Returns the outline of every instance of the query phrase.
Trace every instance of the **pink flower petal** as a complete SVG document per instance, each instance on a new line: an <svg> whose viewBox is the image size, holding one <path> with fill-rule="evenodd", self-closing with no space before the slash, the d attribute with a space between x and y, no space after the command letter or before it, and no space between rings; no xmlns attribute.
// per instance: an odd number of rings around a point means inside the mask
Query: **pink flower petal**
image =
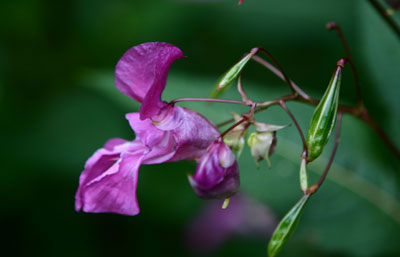
<svg viewBox="0 0 400 257"><path fill-rule="evenodd" d="M238 190L240 182L238 166L236 161L231 153L231 151L225 143L219 141L214 143L208 148L206 153L201 158L197 166L196 172L193 176L189 176L189 181L198 196L202 198L224 198L229 197L236 193Z"/></svg>
<svg viewBox="0 0 400 257"><path fill-rule="evenodd" d="M158 114L160 110L165 104L161 100L161 94L165 87L168 73L171 64L177 59L183 57L182 51L178 48L170 44L158 42L151 42L136 46L128 50L119 61L116 67L115 74L115 82L117 87L121 92L142 103L140 111L140 117L142 120Z"/></svg>
<svg viewBox="0 0 400 257"><path fill-rule="evenodd" d="M80 184L75 199L75 209L78 211L83 209L86 212L113 212L128 215L136 215L139 210L136 199L136 193L137 171L146 152L147 148L136 142L123 143L119 145L114 145L115 150L109 150L105 148L100 149L94 153L92 157L85 163L85 168L80 177ZM132 152L127 152L129 148ZM121 154L122 150L126 152Z"/></svg>
<svg viewBox="0 0 400 257"><path fill-rule="evenodd" d="M80 198L81 196L84 202L83 209L86 212L92 212L96 213L101 212L108 212L117 213L125 215L135 215L139 213L140 209L137 201L136 192L138 173L139 168L144 156L144 154L131 155L126 153L123 153L120 160L113 165L100 176L86 184L81 192Z"/></svg>

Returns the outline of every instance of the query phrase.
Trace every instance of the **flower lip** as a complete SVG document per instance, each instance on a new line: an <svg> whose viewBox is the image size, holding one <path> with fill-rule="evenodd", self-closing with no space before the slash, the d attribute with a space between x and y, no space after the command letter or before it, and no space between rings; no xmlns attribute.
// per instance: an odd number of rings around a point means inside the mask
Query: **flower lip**
<svg viewBox="0 0 400 257"><path fill-rule="evenodd" d="M173 130L177 128L182 124L183 120L182 118L184 114L183 113L183 109L181 108L176 108L175 106L167 105L166 107L162 109L158 115L152 117L152 123L153 123L155 127L164 131L168 131Z"/></svg>
<svg viewBox="0 0 400 257"><path fill-rule="evenodd" d="M139 102L142 103L140 110L140 119L143 120L159 114L160 110L167 104L161 101L161 95L165 87L169 69L172 63L177 59L184 57L182 51L177 47L167 43L157 42L151 42L135 46L128 50L117 63L115 73L115 83L118 90Z"/></svg>

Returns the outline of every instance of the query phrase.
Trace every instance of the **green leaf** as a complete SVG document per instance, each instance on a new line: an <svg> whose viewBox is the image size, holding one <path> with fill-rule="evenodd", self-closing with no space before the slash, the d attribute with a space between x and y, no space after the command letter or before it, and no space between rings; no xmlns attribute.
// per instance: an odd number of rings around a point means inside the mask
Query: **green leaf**
<svg viewBox="0 0 400 257"><path fill-rule="evenodd" d="M333 75L326 91L318 106L316 108L312 117L311 123L308 132L307 140L308 154L308 160L312 161L318 157L322 152L324 147L328 141L328 140L336 121L339 97L339 93L343 64L339 61L335 72Z"/></svg>
<svg viewBox="0 0 400 257"><path fill-rule="evenodd" d="M253 56L258 52L258 48L254 48L250 51L251 52L247 54L237 63L220 78L217 83L210 95L211 98L218 98L231 84L239 75L244 67Z"/></svg>
<svg viewBox="0 0 400 257"><path fill-rule="evenodd" d="M277 256L277 255L281 250L295 229L297 225L305 205L309 199L309 195L304 195L300 200L286 215L281 221L278 225L273 234L268 246L268 256L271 257Z"/></svg>

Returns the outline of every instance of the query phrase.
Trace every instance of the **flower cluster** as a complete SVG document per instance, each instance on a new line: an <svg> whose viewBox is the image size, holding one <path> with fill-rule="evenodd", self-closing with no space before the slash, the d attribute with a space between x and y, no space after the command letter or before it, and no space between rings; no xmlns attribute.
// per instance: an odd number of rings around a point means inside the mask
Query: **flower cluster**
<svg viewBox="0 0 400 257"><path fill-rule="evenodd" d="M183 160L199 160L198 166L194 175L189 177L190 183L198 195L203 198L223 198L231 196L238 190L239 182L239 174L237 162L230 148L223 142L218 131L214 125L201 115L192 110L184 108L162 101L161 96L166 84L167 76L170 66L175 60L183 57L182 51L173 45L157 42L140 44L128 50L118 62L115 73L115 82L118 90L141 103L140 113L127 113L126 117L136 136L135 140L111 139L100 149L95 152L88 160L80 177L79 186L75 199L75 207L77 211L94 212L110 212L128 215L136 215L140 211L136 194L139 169L141 165L153 164Z"/></svg>

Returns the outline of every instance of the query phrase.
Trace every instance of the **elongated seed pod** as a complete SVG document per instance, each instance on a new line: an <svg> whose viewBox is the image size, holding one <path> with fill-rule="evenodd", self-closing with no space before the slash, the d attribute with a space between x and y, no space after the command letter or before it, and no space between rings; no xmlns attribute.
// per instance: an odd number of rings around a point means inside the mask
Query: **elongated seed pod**
<svg viewBox="0 0 400 257"><path fill-rule="evenodd" d="M280 222L274 232L268 245L268 257L275 257L282 249L296 228L305 205L310 197L309 195L304 195L297 204L296 203Z"/></svg>
<svg viewBox="0 0 400 257"><path fill-rule="evenodd" d="M222 94L231 84L239 75L245 66L248 62L259 50L260 49L256 47L256 48L251 49L250 53L246 54L242 59L227 71L218 81L215 87L211 93L210 96L212 98L218 98L220 94Z"/></svg>
<svg viewBox="0 0 400 257"><path fill-rule="evenodd" d="M337 63L337 67L325 92L320 102L316 108L312 117L311 123L308 132L307 140L306 140L308 152L308 157L307 159L309 162L315 160L322 152L324 147L328 141L330 135L335 124L337 114L339 98L339 93L341 80L342 70L346 62L346 59L340 59Z"/></svg>

